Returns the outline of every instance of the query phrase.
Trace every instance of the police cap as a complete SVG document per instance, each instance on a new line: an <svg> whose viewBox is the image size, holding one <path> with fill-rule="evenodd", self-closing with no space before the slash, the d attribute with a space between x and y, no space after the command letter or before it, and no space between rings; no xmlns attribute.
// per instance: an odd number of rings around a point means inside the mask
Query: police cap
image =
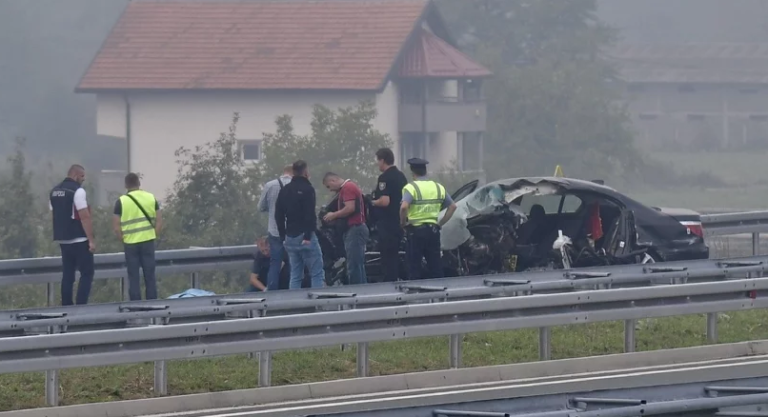
<svg viewBox="0 0 768 417"><path fill-rule="evenodd" d="M429 163L427 160L420 158L411 158L407 160L407 163L411 166L425 166Z"/></svg>

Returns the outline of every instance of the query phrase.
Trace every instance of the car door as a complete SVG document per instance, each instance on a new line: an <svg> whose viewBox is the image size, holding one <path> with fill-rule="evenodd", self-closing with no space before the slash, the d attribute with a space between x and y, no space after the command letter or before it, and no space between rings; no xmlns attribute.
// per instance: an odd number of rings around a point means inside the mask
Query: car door
<svg viewBox="0 0 768 417"><path fill-rule="evenodd" d="M633 251L636 245L635 240L636 234L634 222L634 214L631 210L624 208L610 229L612 229L607 237L609 240L604 247L608 253L614 256L619 257L626 255Z"/></svg>

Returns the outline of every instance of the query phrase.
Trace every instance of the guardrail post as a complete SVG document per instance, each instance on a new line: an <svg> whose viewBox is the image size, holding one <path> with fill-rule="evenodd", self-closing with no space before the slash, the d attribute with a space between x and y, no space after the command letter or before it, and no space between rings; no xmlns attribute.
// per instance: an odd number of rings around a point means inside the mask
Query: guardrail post
<svg viewBox="0 0 768 417"><path fill-rule="evenodd" d="M718 337L717 333L718 317L718 313L707 313L707 338L708 342L713 344L717 342Z"/></svg>
<svg viewBox="0 0 768 417"><path fill-rule="evenodd" d="M200 284L199 273L197 272L193 272L190 276L190 287L195 289L199 289L200 288Z"/></svg>
<svg viewBox="0 0 768 417"><path fill-rule="evenodd" d="M543 328L539 328L539 356L540 360L545 361L551 358L550 333L550 328L546 327L541 327Z"/></svg>
<svg viewBox="0 0 768 417"><path fill-rule="evenodd" d="M167 395L168 391L167 370L166 361L154 361L154 391L155 395ZM153 325L162 325L166 324L165 318L153 318L152 321Z"/></svg>
<svg viewBox="0 0 768 417"><path fill-rule="evenodd" d="M624 352L627 353L631 352L635 352L636 346L635 331L635 327L636 323L634 319L624 320Z"/></svg>
<svg viewBox="0 0 768 417"><path fill-rule="evenodd" d="M123 301L127 301L130 300L128 277L124 276L120 278L120 283L122 299Z"/></svg>
<svg viewBox="0 0 768 417"><path fill-rule="evenodd" d="M258 380L259 387L269 387L271 384L271 352L267 351L263 352L259 352L259 382Z"/></svg>
<svg viewBox="0 0 768 417"><path fill-rule="evenodd" d="M758 232L753 232L752 235L752 248L753 256L757 256L760 255L760 233ZM750 277L757 278L761 277L763 273L759 272L755 272L750 274Z"/></svg>
<svg viewBox="0 0 768 417"><path fill-rule="evenodd" d="M364 342L357 343L357 377L367 377L369 374L369 356L368 343Z"/></svg>
<svg viewBox="0 0 768 417"><path fill-rule="evenodd" d="M369 347L367 342L358 342L356 352L357 377L367 377L369 374ZM355 305L350 306L345 307L351 309L356 309ZM343 311L345 309L344 305L339 305Z"/></svg>
<svg viewBox="0 0 768 417"><path fill-rule="evenodd" d="M760 233L758 232L753 232L752 235L752 246L753 256L758 256L760 253Z"/></svg>
<svg viewBox="0 0 768 417"><path fill-rule="evenodd" d="M454 334L449 336L451 338L449 339L450 367L452 369L459 369L462 365L462 344L463 334Z"/></svg>
<svg viewBox="0 0 768 417"><path fill-rule="evenodd" d="M51 307L55 305L55 285L53 282L49 282L48 284L47 282L47 307Z"/></svg>
<svg viewBox="0 0 768 417"><path fill-rule="evenodd" d="M45 372L46 376L45 387L46 404L52 407L59 406L60 399L59 392L59 370L49 370ZM59 333L59 326L51 326L47 329L49 334L54 334Z"/></svg>

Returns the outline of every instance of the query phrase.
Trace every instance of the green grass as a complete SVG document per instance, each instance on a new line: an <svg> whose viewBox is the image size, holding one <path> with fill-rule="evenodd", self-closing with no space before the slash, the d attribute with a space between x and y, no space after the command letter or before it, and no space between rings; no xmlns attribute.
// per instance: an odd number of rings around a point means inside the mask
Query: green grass
<svg viewBox="0 0 768 417"><path fill-rule="evenodd" d="M153 397L153 368L151 363L122 366L66 370L61 373L62 402L66 405ZM176 395L257 387L258 361L242 355L223 358L168 362L169 394ZM331 348L274 353L272 384L281 385L332 380L355 377L355 348L342 352L338 346ZM370 370L372 376L443 369L448 369L448 337L436 337L403 341L375 343L370 346ZM469 334L463 340L463 362L465 367L471 367L536 361L538 354L536 329L515 331ZM623 322L610 322L587 325L559 327L551 330L552 358L557 359L621 353L623 347ZM648 321L636 333L638 351L706 345L705 316L697 315ZM0 410L19 409L44 406L43 373L0 375ZM730 313L721 318L719 328L720 342L725 343L751 340L768 339L768 311L757 311Z"/></svg>

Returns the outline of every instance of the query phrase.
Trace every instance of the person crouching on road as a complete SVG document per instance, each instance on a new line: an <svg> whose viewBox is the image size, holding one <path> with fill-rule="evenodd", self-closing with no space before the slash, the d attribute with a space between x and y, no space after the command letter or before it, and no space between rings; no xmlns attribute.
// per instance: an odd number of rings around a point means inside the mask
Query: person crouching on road
<svg viewBox="0 0 768 417"><path fill-rule="evenodd" d="M127 193L119 198L114 207L113 225L114 233L123 241L129 286L129 297L131 301L141 300L140 275L139 269L143 270L145 285L146 299L157 299L157 283L155 273L155 242L162 226L162 220L160 206L156 198L150 193L140 189L140 181L138 175L130 172L125 178L125 186Z"/></svg>
<svg viewBox="0 0 768 417"><path fill-rule="evenodd" d="M369 232L365 215L363 195L361 189L352 181L343 179L335 173L329 172L324 177L323 182L327 189L338 193L338 209L325 215L324 220L329 223L340 218L344 223L343 236L346 258L346 265L349 284L366 284L367 280L365 268L365 251L369 236Z"/></svg>
<svg viewBox="0 0 768 417"><path fill-rule="evenodd" d="M267 237L263 237L256 241L257 251L255 255L249 281L249 285L245 292L267 291L267 286L261 281L268 279L271 266L271 255L270 246L267 242Z"/></svg>
<svg viewBox="0 0 768 417"><path fill-rule="evenodd" d="M427 179L427 167L428 161L418 158L411 158L407 162L410 166L414 180L405 186L402 193L403 197L400 210L401 226L406 229L407 241L407 258L409 274L409 280L423 279L422 274L422 259L426 259L429 278L443 278L443 268L441 254L440 229L452 216L456 209L456 205L441 184L435 181ZM443 218L438 222L439 213L443 207L447 209Z"/></svg>
<svg viewBox="0 0 768 417"><path fill-rule="evenodd" d="M278 194L275 211L275 219L281 239L288 254L291 267L290 289L300 289L305 265L309 270L312 288L323 288L325 279L322 251L317 236L317 220L315 212L316 198L315 190L309 180L309 170L305 161L299 160L292 164L293 176L291 182L283 187Z"/></svg>

